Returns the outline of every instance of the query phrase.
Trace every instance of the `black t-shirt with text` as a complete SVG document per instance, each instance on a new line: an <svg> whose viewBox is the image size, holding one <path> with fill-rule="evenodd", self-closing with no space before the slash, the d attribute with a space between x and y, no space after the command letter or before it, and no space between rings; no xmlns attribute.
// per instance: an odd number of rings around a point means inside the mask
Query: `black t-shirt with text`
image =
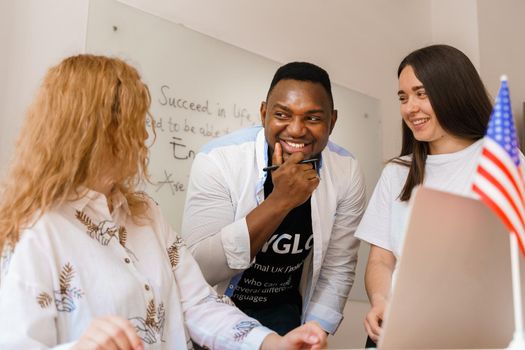
<svg viewBox="0 0 525 350"><path fill-rule="evenodd" d="M257 254L253 265L244 272L234 291L232 299L240 310L272 307L281 304L297 304L301 307L302 300L299 291L299 287L304 261L313 246L313 239L311 213L311 202L310 197L306 202L290 211L277 229ZM269 196L273 189L271 174L268 174L264 187L265 199Z"/></svg>

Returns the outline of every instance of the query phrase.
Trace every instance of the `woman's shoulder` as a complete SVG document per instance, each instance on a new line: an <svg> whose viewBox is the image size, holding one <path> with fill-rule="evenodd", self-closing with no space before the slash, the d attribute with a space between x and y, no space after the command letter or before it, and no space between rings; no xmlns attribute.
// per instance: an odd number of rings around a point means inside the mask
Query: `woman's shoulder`
<svg viewBox="0 0 525 350"><path fill-rule="evenodd" d="M412 158L411 154L406 156L398 157L388 160L383 169L383 176L397 176L401 175L405 177L408 173Z"/></svg>
<svg viewBox="0 0 525 350"><path fill-rule="evenodd" d="M66 204L63 204L58 206L50 208L43 213L40 210L36 211L26 225L22 227L20 237L35 237L40 240L47 240L53 235L69 228L70 223L75 216L74 208Z"/></svg>
<svg viewBox="0 0 525 350"><path fill-rule="evenodd" d="M147 193L141 193L142 198L147 206L146 221L142 222L142 223L152 227L155 234L159 236L162 241L167 241L174 234L172 230L171 225L166 216L163 212L162 209L157 201Z"/></svg>
<svg viewBox="0 0 525 350"><path fill-rule="evenodd" d="M159 219L159 216L162 217L162 213L159 204L152 196L145 192L138 192L137 194L143 201L147 208L146 210L147 216L149 219L154 220L154 221Z"/></svg>
<svg viewBox="0 0 525 350"><path fill-rule="evenodd" d="M55 238L64 230L71 235L70 228L64 224L65 213L57 208L53 208L42 214L40 211L35 212L27 224L23 225L20 230L19 236L17 242L5 246L2 253L4 259L6 255L10 257L16 255L36 258L37 256L50 255L55 249L56 242L61 242Z"/></svg>
<svg viewBox="0 0 525 350"><path fill-rule="evenodd" d="M386 194L387 193L398 195L403 187L406 181L408 175L409 169L409 163L405 164L397 159L395 160L389 160L385 165L382 171L378 181L376 185L376 191L381 191Z"/></svg>

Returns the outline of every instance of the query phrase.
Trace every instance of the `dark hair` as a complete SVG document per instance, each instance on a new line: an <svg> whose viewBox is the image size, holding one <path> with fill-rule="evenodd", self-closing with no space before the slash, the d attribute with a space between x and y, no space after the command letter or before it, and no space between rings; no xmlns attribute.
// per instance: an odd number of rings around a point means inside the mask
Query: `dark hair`
<svg viewBox="0 0 525 350"><path fill-rule="evenodd" d="M302 81L307 81L320 84L323 86L329 97L332 108L334 107L330 79L328 73L320 67L311 63L305 62L290 62L280 67L276 72L271 82L267 95L267 100L274 87L279 81L288 79Z"/></svg>
<svg viewBox="0 0 525 350"><path fill-rule="evenodd" d="M467 56L456 48L446 45L432 45L414 51L404 58L400 64L397 73L399 78L402 70L407 66L411 66L417 78L423 85L437 119L441 127L448 133L464 139L477 140L484 136L490 116L492 108L491 100L475 68ZM417 185L423 183L426 159L429 152L429 143L416 140L413 134L406 124L402 121L402 147L400 155L390 161L411 167L399 199L406 202L410 197L413 188ZM399 157L412 154L412 160L404 160Z"/></svg>

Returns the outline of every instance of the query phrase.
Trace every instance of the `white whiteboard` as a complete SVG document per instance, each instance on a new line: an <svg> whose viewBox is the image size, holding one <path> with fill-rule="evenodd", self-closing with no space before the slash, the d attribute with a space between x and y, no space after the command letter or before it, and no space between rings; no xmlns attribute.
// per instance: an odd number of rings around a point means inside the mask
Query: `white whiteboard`
<svg viewBox="0 0 525 350"><path fill-rule="evenodd" d="M157 138L151 149L149 169L154 184L147 187L147 191L158 203L175 230L180 231L186 188L193 156L207 141L242 127L260 124L259 109L260 103L264 100L273 75L280 64L276 62L146 13L113 0L91 0L88 19L86 52L121 57L137 68L150 89L152 99L151 112L157 123ZM367 194L370 195L382 169L379 104L378 100L333 84L334 105L338 110L338 120L331 139L351 152L359 160L366 178ZM357 280L353 293L366 300L361 280ZM361 255L360 271L366 262Z"/></svg>

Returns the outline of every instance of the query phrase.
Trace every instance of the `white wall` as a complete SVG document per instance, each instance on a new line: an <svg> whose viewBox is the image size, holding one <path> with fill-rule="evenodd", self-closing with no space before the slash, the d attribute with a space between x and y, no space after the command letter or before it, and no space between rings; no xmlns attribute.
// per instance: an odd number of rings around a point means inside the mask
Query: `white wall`
<svg viewBox="0 0 525 350"><path fill-rule="evenodd" d="M55 64L63 57L84 51L88 0L7 0L0 3L0 37L3 49L0 67L1 88L0 101L0 175L4 173L6 168L6 162L11 153L16 135L21 125L25 111L33 97L43 76L49 67Z"/></svg>
<svg viewBox="0 0 525 350"><path fill-rule="evenodd" d="M525 37L525 29L523 22L525 11L525 0L502 0L498 1L486 0L432 0L432 38L435 43L441 42L453 45L465 52L476 66L490 94L495 98L500 84L500 76L505 73L508 77L514 116L517 122L518 132L522 140L522 148L524 145L524 133L525 71L525 66L522 61L525 56L525 47L522 42Z"/></svg>
<svg viewBox="0 0 525 350"><path fill-rule="evenodd" d="M477 0L432 0L431 15L432 13L432 43L444 43L456 47L465 53L479 70L480 64L478 37L478 27Z"/></svg>
<svg viewBox="0 0 525 350"><path fill-rule="evenodd" d="M481 74L492 96L496 97L500 82L499 78L503 74L507 74L511 98L513 114L517 121L518 132L522 137L522 150L525 145L523 142L524 128L525 78L525 27L523 22L525 14L525 0L506 0L502 1L478 0L479 32L480 61L481 65Z"/></svg>
<svg viewBox="0 0 525 350"><path fill-rule="evenodd" d="M2 168L9 153L11 142L11 138L8 134L13 132L8 123L7 111L9 107L7 97L7 93L10 89L10 85L8 79L9 63L11 55L10 52L9 44L12 39L10 35L14 20L12 15L14 6L14 1L0 1L0 42L2 49L2 53L0 56L0 136L0 176L2 173ZM16 120L14 124L18 123L19 118L15 118Z"/></svg>
<svg viewBox="0 0 525 350"><path fill-rule="evenodd" d="M9 31L12 26L12 17L7 15L8 14L12 13L13 2L2 1L0 4L0 44L2 48L2 53L0 56L0 82L6 82L8 69L8 48L7 44L10 39ZM5 97L7 89L7 85L4 83L0 83L0 108L4 108L6 102ZM0 159L2 159L2 149L4 149L3 143L3 131L5 128L2 122L0 129ZM0 118L4 114L2 109L0 109ZM3 117L0 121L3 122Z"/></svg>

